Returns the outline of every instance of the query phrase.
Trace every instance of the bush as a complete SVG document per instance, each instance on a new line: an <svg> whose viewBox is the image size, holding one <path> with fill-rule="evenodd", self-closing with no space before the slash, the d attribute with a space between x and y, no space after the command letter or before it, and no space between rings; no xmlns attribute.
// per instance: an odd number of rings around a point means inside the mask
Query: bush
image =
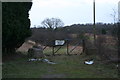
<svg viewBox="0 0 120 80"><path fill-rule="evenodd" d="M119 58L118 57L118 55L116 47L117 46L114 42L114 37L110 38L109 37L111 36L100 35L97 37L96 44L98 52L98 55L102 58L100 59L106 60L110 60ZM116 42L117 42L117 41L116 40Z"/></svg>

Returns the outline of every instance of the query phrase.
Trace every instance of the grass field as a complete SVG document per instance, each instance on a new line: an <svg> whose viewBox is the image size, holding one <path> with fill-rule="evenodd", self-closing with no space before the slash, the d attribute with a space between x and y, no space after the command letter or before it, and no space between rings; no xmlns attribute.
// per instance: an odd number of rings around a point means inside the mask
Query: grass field
<svg viewBox="0 0 120 80"><path fill-rule="evenodd" d="M84 60L90 57L87 56L87 57L83 55L70 55L72 56L65 55L57 56L59 55L55 56L49 56L46 58L58 64L46 64L48 63L38 61L28 62L28 58L24 56L22 57L19 56L9 61L4 62L3 65L3 72L2 77L5 78L118 78L118 71L114 64L103 64L95 58L95 60L94 64L90 65L88 65L84 64ZM92 55L91 57L93 57Z"/></svg>
<svg viewBox="0 0 120 80"><path fill-rule="evenodd" d="M69 54L81 54L82 53L82 47L81 46L77 46L77 47L74 46L69 46ZM60 46L54 48L54 52L55 52L55 54L67 54L67 47L66 46L63 46L59 49ZM46 49L44 49L44 51L43 51L44 54L53 54L53 48L52 47L48 47ZM70 52L74 48L75 48L72 52ZM58 49L59 49L59 50ZM58 51L57 50L58 50ZM57 51L57 52L56 51Z"/></svg>

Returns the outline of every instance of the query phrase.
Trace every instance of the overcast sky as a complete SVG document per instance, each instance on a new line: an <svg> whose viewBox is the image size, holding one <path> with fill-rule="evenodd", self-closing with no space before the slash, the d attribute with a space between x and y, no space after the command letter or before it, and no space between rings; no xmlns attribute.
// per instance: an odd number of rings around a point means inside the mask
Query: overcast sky
<svg viewBox="0 0 120 80"><path fill-rule="evenodd" d="M64 22L65 26L68 25L76 24L80 24L93 23L93 0L32 0L33 4L31 9L29 13L30 14L29 17L31 21L31 27L34 27L35 24L37 26L42 24L40 23L46 18L59 18ZM109 23L113 23L114 21L114 19L112 15L110 14L114 14L113 12L113 8L115 10L116 14L116 19L117 17L118 5L118 1L120 1L120 0L96 0L96 23L98 22Z"/></svg>

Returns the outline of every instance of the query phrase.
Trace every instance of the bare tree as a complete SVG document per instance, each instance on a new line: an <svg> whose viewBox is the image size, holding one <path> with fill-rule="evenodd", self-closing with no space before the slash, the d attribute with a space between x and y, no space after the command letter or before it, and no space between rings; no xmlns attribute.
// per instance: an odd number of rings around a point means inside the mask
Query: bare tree
<svg viewBox="0 0 120 80"><path fill-rule="evenodd" d="M64 25L64 24L60 19L56 18L46 18L46 19L41 22L41 23L43 26L44 27L52 29L56 29L58 27L63 27Z"/></svg>
<svg viewBox="0 0 120 80"><path fill-rule="evenodd" d="M115 24L116 23L118 19L117 18L117 10L113 8L112 10L113 10L112 14L109 14L113 17L114 23Z"/></svg>

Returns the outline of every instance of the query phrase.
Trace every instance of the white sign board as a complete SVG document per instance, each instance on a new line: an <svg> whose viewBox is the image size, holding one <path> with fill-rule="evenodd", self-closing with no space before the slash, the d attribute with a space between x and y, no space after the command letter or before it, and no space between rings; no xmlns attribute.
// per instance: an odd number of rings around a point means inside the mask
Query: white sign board
<svg viewBox="0 0 120 80"><path fill-rule="evenodd" d="M55 40L55 45L64 45L65 41L66 40Z"/></svg>

